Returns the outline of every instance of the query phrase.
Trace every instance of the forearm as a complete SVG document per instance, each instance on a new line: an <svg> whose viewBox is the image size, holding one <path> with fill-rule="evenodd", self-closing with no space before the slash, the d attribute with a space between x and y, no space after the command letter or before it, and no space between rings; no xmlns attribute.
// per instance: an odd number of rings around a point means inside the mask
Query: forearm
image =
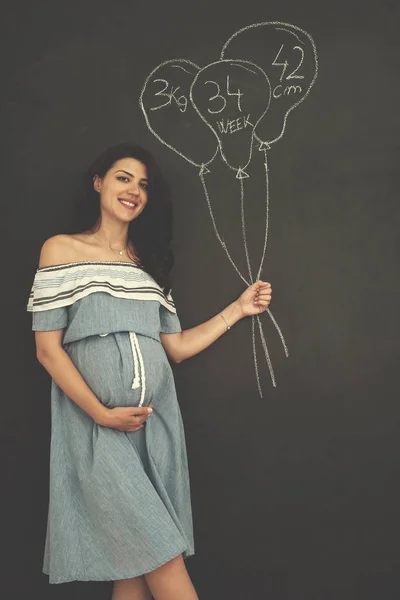
<svg viewBox="0 0 400 600"><path fill-rule="evenodd" d="M96 423L101 424L105 423L107 415L109 411L98 399L90 389L66 352L61 347L55 352L38 356L38 360L66 395L83 409Z"/></svg>
<svg viewBox="0 0 400 600"><path fill-rule="evenodd" d="M171 358L176 362L180 362L197 354L209 346L225 333L227 332L227 326L231 327L240 320L244 316L241 308L238 302L233 302L219 313L207 321L200 324L190 329L185 330L180 333L178 342L170 352Z"/></svg>

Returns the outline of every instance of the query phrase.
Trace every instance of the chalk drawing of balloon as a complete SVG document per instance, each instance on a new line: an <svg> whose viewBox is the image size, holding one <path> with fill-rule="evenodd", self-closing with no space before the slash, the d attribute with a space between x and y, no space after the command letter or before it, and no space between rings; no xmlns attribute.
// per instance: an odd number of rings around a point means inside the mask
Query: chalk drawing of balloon
<svg viewBox="0 0 400 600"><path fill-rule="evenodd" d="M195 166L199 167L210 163L218 151L218 144L211 132L200 118L190 102L189 95L191 85L195 76L201 68L186 59L175 59L164 62L154 69L147 78L141 92L139 102L150 131L165 145Z"/></svg>
<svg viewBox="0 0 400 600"><path fill-rule="evenodd" d="M246 59L257 64L265 71L271 84L271 102L269 110L257 126L255 132L259 140L271 144L279 140L285 132L287 116L295 108L307 97L315 81L318 71L318 62L316 48L312 37L305 31L296 26L280 22L266 22L251 25L243 28L231 36L222 48L221 59L236 58Z"/></svg>
<svg viewBox="0 0 400 600"><path fill-rule="evenodd" d="M217 139L222 158L229 167L236 170L240 179L240 174L247 166L251 158L253 142L253 131L268 110L270 101L271 93L270 83L263 69L249 61L228 59L212 63L200 70L195 77L190 90L190 98L194 107L203 121L207 124Z"/></svg>
<svg viewBox="0 0 400 600"><path fill-rule="evenodd" d="M294 25L275 21L252 24L234 33L223 46L219 60L202 68L184 58L164 62L152 71L146 80L140 95L140 105L149 128L159 141L197 167L215 234L232 266L246 285L260 278L266 256L269 226L270 187L269 178L269 153L272 145L284 135L288 116L309 94L318 74L318 62L316 48L312 37L305 31ZM235 172L237 183L236 211L230 212L234 222L239 223L246 262L247 273L235 263L224 237L220 233L220 226L224 227L224 215L215 218L214 209L224 198L212 197L207 182L210 171L207 167L219 153L227 166ZM263 396L259 374L256 341L257 328L273 385L277 386L260 315L251 319L253 359L259 395ZM253 260L257 253L253 241L249 250L246 219L248 203L252 202L252 218L266 227L260 255L255 265ZM254 149L263 153L263 186L261 196L249 195L250 179L255 176L255 169L245 171L251 161ZM280 338L286 357L290 356L281 330L269 307L267 313ZM240 241L235 239L235 252Z"/></svg>

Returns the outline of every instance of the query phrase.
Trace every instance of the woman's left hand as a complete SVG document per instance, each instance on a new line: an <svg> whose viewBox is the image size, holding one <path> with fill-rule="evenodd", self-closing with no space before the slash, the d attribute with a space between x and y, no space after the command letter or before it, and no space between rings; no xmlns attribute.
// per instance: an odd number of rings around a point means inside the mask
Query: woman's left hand
<svg viewBox="0 0 400 600"><path fill-rule="evenodd" d="M271 300L272 289L270 283L259 280L248 287L237 300L244 316L256 315L265 311L268 307Z"/></svg>

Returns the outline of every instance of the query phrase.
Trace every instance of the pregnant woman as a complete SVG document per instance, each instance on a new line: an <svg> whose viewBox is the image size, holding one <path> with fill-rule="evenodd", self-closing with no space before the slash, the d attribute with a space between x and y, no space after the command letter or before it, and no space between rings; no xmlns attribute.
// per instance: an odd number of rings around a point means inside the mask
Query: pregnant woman
<svg viewBox="0 0 400 600"><path fill-rule="evenodd" d="M204 350L241 318L263 312L271 300L271 284L259 281L247 288L238 299L208 321L182 332L170 290L172 210L168 188L152 156L142 147L120 144L106 150L88 169L85 194L79 206L79 223L74 234L56 235L43 243L28 305L32 315L38 360L52 377L51 406L50 497L43 569L51 582L114 580L112 600L194 600L198 599L183 560L194 553L189 481L184 432L169 360L178 363Z"/></svg>

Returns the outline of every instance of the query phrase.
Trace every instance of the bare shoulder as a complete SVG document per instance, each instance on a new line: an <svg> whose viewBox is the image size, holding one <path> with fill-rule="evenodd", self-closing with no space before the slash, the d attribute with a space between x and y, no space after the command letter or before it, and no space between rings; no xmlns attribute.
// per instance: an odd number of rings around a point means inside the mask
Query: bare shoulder
<svg viewBox="0 0 400 600"><path fill-rule="evenodd" d="M66 263L74 261L76 241L75 236L66 234L59 234L47 239L42 246L39 261L39 268Z"/></svg>

